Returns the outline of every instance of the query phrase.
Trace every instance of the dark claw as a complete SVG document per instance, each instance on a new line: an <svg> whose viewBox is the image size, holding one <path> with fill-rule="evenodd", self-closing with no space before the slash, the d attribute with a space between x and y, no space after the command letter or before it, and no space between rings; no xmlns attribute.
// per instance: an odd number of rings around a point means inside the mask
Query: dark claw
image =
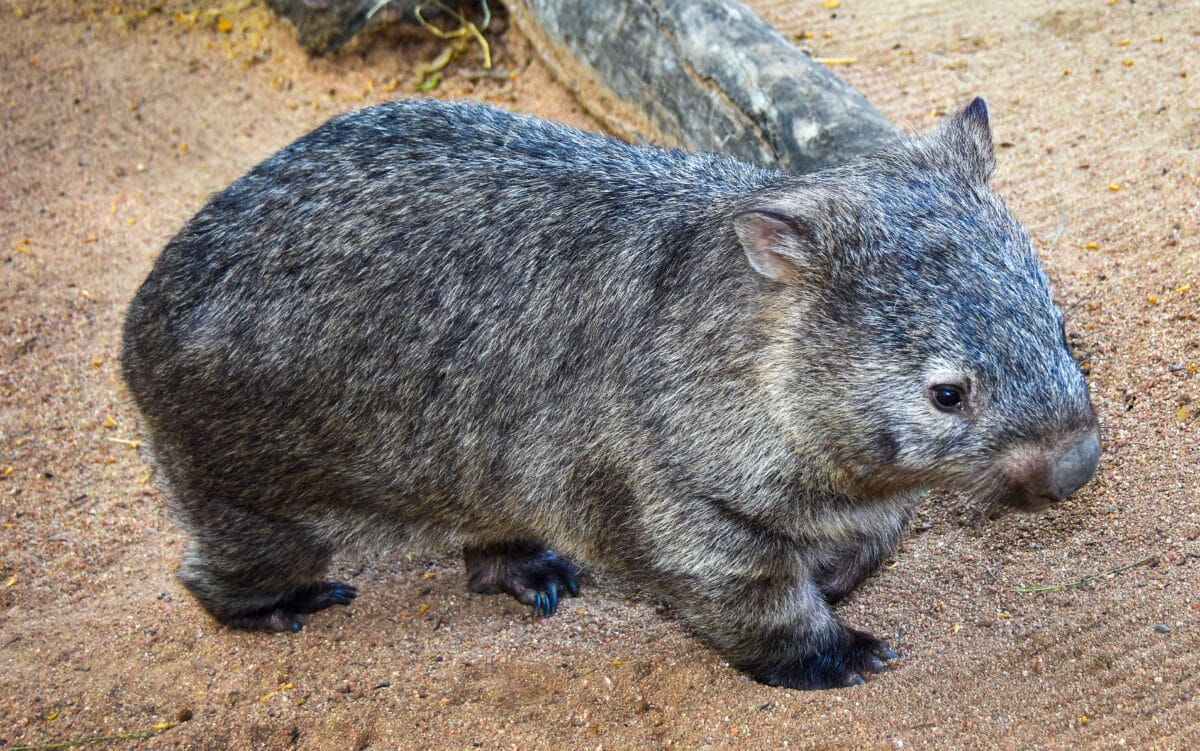
<svg viewBox="0 0 1200 751"><path fill-rule="evenodd" d="M554 583L550 583L548 610L547 615L552 615L556 612L558 605L558 592L557 587Z"/></svg>
<svg viewBox="0 0 1200 751"><path fill-rule="evenodd" d="M291 632L295 633L299 632L302 628L301 622L297 619L292 619L288 627Z"/></svg>
<svg viewBox="0 0 1200 751"><path fill-rule="evenodd" d="M338 583L334 586L329 595L330 600L332 604L349 605L355 599L357 592L355 588L350 585Z"/></svg>
<svg viewBox="0 0 1200 751"><path fill-rule="evenodd" d="M536 617L542 614L542 595L538 592L534 592L533 597L533 615Z"/></svg>
<svg viewBox="0 0 1200 751"><path fill-rule="evenodd" d="M880 673L887 670L887 664L877 656L871 655L864 658L859 670L865 670L874 673Z"/></svg>
<svg viewBox="0 0 1200 751"><path fill-rule="evenodd" d="M855 676L849 685L854 686L858 686L865 685L866 681L860 676Z"/></svg>
<svg viewBox="0 0 1200 751"><path fill-rule="evenodd" d="M885 651L880 655L883 659L888 661L897 659L901 656L890 648L885 648Z"/></svg>
<svg viewBox="0 0 1200 751"><path fill-rule="evenodd" d="M580 589L578 583L572 578L568 578L566 584L569 592L571 596L578 596L579 590Z"/></svg>

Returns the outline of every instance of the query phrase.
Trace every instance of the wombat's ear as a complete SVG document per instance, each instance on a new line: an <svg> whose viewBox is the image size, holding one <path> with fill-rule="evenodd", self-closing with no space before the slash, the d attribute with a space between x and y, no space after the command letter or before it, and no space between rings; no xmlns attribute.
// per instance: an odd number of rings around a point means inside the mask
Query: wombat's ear
<svg viewBox="0 0 1200 751"><path fill-rule="evenodd" d="M773 280L784 281L800 273L811 273L821 254L817 228L803 220L774 209L759 209L744 212L735 216L732 221L734 229L752 268L764 277Z"/></svg>
<svg viewBox="0 0 1200 751"><path fill-rule="evenodd" d="M953 116L942 128L941 137L952 148L967 170L969 176L985 183L990 179L995 167L993 139L986 102L980 97L976 97L968 106Z"/></svg>

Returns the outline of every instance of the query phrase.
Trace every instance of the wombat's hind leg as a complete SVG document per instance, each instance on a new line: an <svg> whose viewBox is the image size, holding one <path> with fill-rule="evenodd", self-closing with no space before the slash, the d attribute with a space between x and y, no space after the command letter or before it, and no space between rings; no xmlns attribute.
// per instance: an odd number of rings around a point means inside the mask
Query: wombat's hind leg
<svg viewBox="0 0 1200 751"><path fill-rule="evenodd" d="M580 589L577 582L578 570L576 566L535 542L527 540L516 540L482 547L464 547L464 555L471 591L482 594L508 593L520 602L533 607L534 615L552 616L557 610L560 595L566 593L576 597Z"/></svg>
<svg viewBox="0 0 1200 751"><path fill-rule="evenodd" d="M349 584L318 580L328 564L329 553L303 544L294 538L272 545L265 539L257 546L226 544L206 546L193 540L178 574L180 579L214 617L233 628L270 631L298 631L303 627L297 616L314 613L333 605L348 605L357 595L356 589Z"/></svg>

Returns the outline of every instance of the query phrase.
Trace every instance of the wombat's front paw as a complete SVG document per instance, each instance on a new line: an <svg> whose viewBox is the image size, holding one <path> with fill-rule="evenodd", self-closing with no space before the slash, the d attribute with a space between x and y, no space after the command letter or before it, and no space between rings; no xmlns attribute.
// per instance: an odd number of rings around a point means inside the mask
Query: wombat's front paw
<svg viewBox="0 0 1200 751"><path fill-rule="evenodd" d="M576 580L578 568L568 561L535 543L527 541L515 541L481 548L464 548L464 555L469 576L469 588L474 592L484 594L508 593L520 602L533 607L534 615L552 616L557 610L560 595L578 596L579 586Z"/></svg>
<svg viewBox="0 0 1200 751"><path fill-rule="evenodd" d="M887 643L867 633L851 629L845 629L845 633L832 646L821 652L786 662L771 669L753 673L756 679L769 685L805 690L825 689L865 684L864 674L881 672L887 669L887 662L900 657Z"/></svg>

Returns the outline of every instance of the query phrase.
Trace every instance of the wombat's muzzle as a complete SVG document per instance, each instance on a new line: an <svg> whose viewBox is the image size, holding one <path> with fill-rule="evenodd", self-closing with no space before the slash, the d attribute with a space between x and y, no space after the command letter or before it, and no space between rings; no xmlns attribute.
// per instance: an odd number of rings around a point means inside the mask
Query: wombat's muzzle
<svg viewBox="0 0 1200 751"><path fill-rule="evenodd" d="M1096 436L1090 435L1075 442L1053 463L1047 479L1047 496L1057 501L1063 500L1090 480L1098 465L1100 450L1099 441Z"/></svg>
<svg viewBox="0 0 1200 751"><path fill-rule="evenodd" d="M1025 510L1038 510L1068 497L1090 480L1098 466L1100 447L1098 433L1091 432L1061 444L1052 450L1028 450L1015 452L1007 462L1010 481L1009 490L999 498L1004 504Z"/></svg>

